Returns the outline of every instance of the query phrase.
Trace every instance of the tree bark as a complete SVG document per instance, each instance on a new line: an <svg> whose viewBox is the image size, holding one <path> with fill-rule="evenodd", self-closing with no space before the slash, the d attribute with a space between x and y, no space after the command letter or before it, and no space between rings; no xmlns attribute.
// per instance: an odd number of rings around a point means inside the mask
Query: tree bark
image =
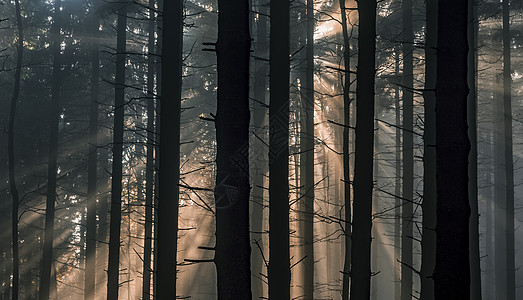
<svg viewBox="0 0 523 300"><path fill-rule="evenodd" d="M290 299L290 267L289 234L289 187L288 176L289 168L288 164L289 156L289 87L290 65L289 53L290 45L289 39L290 33L290 0L270 0L270 93L269 116L269 240L269 266L268 271L269 293L269 299Z"/></svg>
<svg viewBox="0 0 523 300"><path fill-rule="evenodd" d="M436 104L436 96L435 92L437 72L436 66L437 62L436 46L437 48L438 4L437 0L426 0L426 31L425 54L425 90L423 94L424 98L424 114L425 112L424 127L423 183L422 222L422 243L421 241L422 252L420 276L421 284L421 289L420 300L430 300L434 299L434 282L432 276L434 270L436 255L435 251L436 247L436 149L436 118L435 114Z"/></svg>
<svg viewBox="0 0 523 300"><path fill-rule="evenodd" d="M394 287L395 292L394 299L396 300L400 300L401 296L401 279L400 275L401 269L401 265L399 264L401 255L401 201L400 197L401 193L401 171L402 169L401 154L399 150L401 147L401 137L402 133L401 126L400 87L399 89L398 85L395 89L395 122L396 126L395 139L396 152L395 163L395 207L394 211L395 219L394 217L395 222L394 226L395 230L394 239L394 260L395 264L394 271L395 276L394 278L395 282ZM399 51L395 50L395 75L398 79L400 75L400 58Z"/></svg>
<svg viewBox="0 0 523 300"><path fill-rule="evenodd" d="M299 208L301 216L300 229L302 237L303 256L306 258L302 261L302 275L303 292L302 299L307 300L312 300L314 297L314 246L313 242L314 234L314 167L315 163L314 146L315 142L314 121L314 53L313 49L314 41L314 15L313 0L307 0L305 14L305 52L305 67L301 74L302 88L300 92L303 116L300 141L301 143L300 171L301 199Z"/></svg>
<svg viewBox="0 0 523 300"><path fill-rule="evenodd" d="M13 94L10 107L8 134L8 155L9 181L10 191L12 198L12 213L11 217L12 231L12 269L11 296L13 300L18 300L19 294L19 250L18 246L19 240L18 229L19 213L18 215L19 203L19 194L17 189L15 171L15 158L14 145L16 112L16 108L20 93L22 61L23 57L23 43L24 39L20 4L19 0L15 0L15 10L18 35L17 46L17 55Z"/></svg>
<svg viewBox="0 0 523 300"><path fill-rule="evenodd" d="M359 22L357 85L357 96L356 127L355 136L356 140L355 157L354 192L354 202L353 206L354 212L352 238L353 243L352 250L351 286L350 291L351 299L370 299L370 279L371 275L370 264L372 217L373 165L374 112L375 54L376 22L376 0L363 0L358 2Z"/></svg>
<svg viewBox="0 0 523 300"><path fill-rule="evenodd" d="M61 36L60 32L61 28L61 0L56 0L54 6L54 11L53 24L51 30L51 38L52 42L51 51L53 58L52 85L51 90L51 102L50 125L49 143L48 164L48 177L44 237L42 264L40 283L39 300L48 300L51 296L51 270L53 266L53 248L54 222L57 180L58 133L59 129L60 107L61 63L61 57L60 50Z"/></svg>
<svg viewBox="0 0 523 300"><path fill-rule="evenodd" d="M115 86L115 102L113 148L112 181L111 192L110 225L108 268L107 295L107 300L118 299L119 279L120 238L121 216L122 176L122 160L123 142L124 120L125 80L126 40L127 4L125 3L118 9L117 32L116 67Z"/></svg>
<svg viewBox="0 0 523 300"><path fill-rule="evenodd" d="M162 34L162 40L161 99L161 112L163 116L160 120L160 127L163 135L160 144L159 178L158 219L158 249L157 253L158 257L156 295L157 299L176 299L177 249L178 213L179 208L180 150L180 126L182 79L183 20L183 1L178 1L167 1L163 3Z"/></svg>
<svg viewBox="0 0 523 300"><path fill-rule="evenodd" d="M148 44L147 88L147 123L146 168L145 216L143 268L142 295L142 300L149 300L151 297L151 276L152 264L151 266L152 246L153 207L154 171L154 135L155 131L154 124L155 111L154 102L155 101L154 92L155 56L152 55L155 50L155 0L149 0Z"/></svg>
<svg viewBox="0 0 523 300"><path fill-rule="evenodd" d="M89 300L94 299L95 295L96 261L96 227L97 179L98 130L98 104L99 82L99 42L98 38L99 22L97 16L93 14L91 28L92 32L90 42L91 67L90 98L89 127L88 167L88 193L87 206L86 229L86 237L85 250L86 254L85 271L84 300Z"/></svg>
<svg viewBox="0 0 523 300"><path fill-rule="evenodd" d="M438 8L438 35L436 101L436 129L437 191L436 262L434 274L435 299L441 300L470 299L469 229L470 209L468 195L468 157L470 150L470 144L467 132L467 97L468 93L467 78L468 45L467 40L467 12L468 4L466 0L440 0Z"/></svg>
<svg viewBox="0 0 523 300"><path fill-rule="evenodd" d="M512 81L511 74L511 49L510 51L511 44L509 0L503 0L502 6L503 22L503 99L504 133L504 142L505 146L504 151L505 169L506 217L506 287L506 300L514 300L516 287L515 282L515 258L514 217L514 177L513 156L512 125L511 90Z"/></svg>
<svg viewBox="0 0 523 300"><path fill-rule="evenodd" d="M343 45L344 74L343 95L343 112L344 116L343 141L343 166L344 188L344 243L345 241L343 274L342 283L342 300L349 300L350 284L351 250L351 246L352 242L351 237L352 225L351 221L352 215L351 193L350 151L350 140L351 136L349 127L351 124L351 110L350 88L351 84L350 71L350 39L348 31L348 27L347 12L345 0L339 0L342 23Z"/></svg>
<svg viewBox="0 0 523 300"><path fill-rule="evenodd" d="M219 0L218 31L218 39L216 44L218 79L218 87L217 110L215 121L217 145L217 154L216 159L217 167L215 193L216 221L216 241L215 262L217 273L218 299L251 299L250 245L249 234L249 196L250 192L249 179L249 65L251 40L249 32L249 2L239 0L233 1Z"/></svg>

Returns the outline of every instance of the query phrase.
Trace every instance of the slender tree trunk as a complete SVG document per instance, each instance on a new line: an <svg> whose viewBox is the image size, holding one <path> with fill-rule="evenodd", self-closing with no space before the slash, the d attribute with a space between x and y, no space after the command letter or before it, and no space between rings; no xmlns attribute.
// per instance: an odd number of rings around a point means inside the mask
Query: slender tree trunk
<svg viewBox="0 0 523 300"><path fill-rule="evenodd" d="M380 201L378 187L379 189L379 160L380 152L379 135L380 133L378 120L375 115L374 122L374 128L375 132L374 137L374 164L373 168L374 184L375 186L373 191L374 203L373 211L379 211L380 207ZM378 268L378 246L380 242L380 237L376 226L372 226L372 238L374 241L371 245L371 271L376 272ZM371 299L378 299L378 294L379 290L378 283L378 277L374 275L371 279ZM375 114L378 115L378 112Z"/></svg>
<svg viewBox="0 0 523 300"><path fill-rule="evenodd" d="M153 154L154 148L154 118L155 110L154 103L155 99L154 94L154 87L155 57L152 55L155 50L155 40L154 36L155 30L155 0L149 0L148 46L148 51L147 84L147 131L146 176L145 209L144 244L143 267L142 300L149 300L151 297L151 276L152 272L151 259L153 213L154 164L154 158Z"/></svg>
<svg viewBox="0 0 523 300"><path fill-rule="evenodd" d="M51 52L53 56L53 65L51 95L51 107L50 122L48 172L47 192L45 222L44 239L42 265L40 281L39 300L48 300L51 296L51 277L53 262L53 249L54 221L56 194L57 176L57 156L60 107L61 63L60 45L61 15L61 0L56 0L54 6L54 13L53 24L51 30L51 39L52 41Z"/></svg>
<svg viewBox="0 0 523 300"><path fill-rule="evenodd" d="M424 98L424 110L425 114L424 127L423 184L423 192L422 213L423 217L422 230L422 258L420 274L421 286L420 300L430 300L434 299L434 282L432 276L434 270L436 255L435 251L436 247L436 234L435 230L436 226L436 118L435 114L436 104L436 96L435 92L437 71L436 67L437 59L436 49L437 45L438 8L438 4L437 0L426 0L426 32L425 55L425 90L423 94Z"/></svg>
<svg viewBox="0 0 523 300"><path fill-rule="evenodd" d="M343 45L344 75L343 96L344 114L343 145L343 165L344 187L344 241L345 241L343 274L342 285L342 300L349 300L350 284L351 250L351 246L352 242L351 237L352 226L351 219L352 217L350 171L350 146L349 148L351 134L350 133L351 110L350 87L351 83L350 72L350 41L348 31L348 25L346 5L345 0L339 0L342 23Z"/></svg>
<svg viewBox="0 0 523 300"><path fill-rule="evenodd" d="M216 46L218 73L218 87L217 110L215 122L217 143L217 171L215 192L216 222L216 242L215 263L217 271L218 299L252 299L251 288L249 225L249 196L250 192L249 179L249 67L251 39L249 32L249 2L240 0L232 1L219 0L218 33L218 38Z"/></svg>
<svg viewBox="0 0 523 300"><path fill-rule="evenodd" d="M414 167L413 122L413 51L412 0L403 0L402 14L403 18L403 87L403 145L402 149L403 161L403 194L404 202L402 206L402 219L401 284L401 300L411 300L412 296L413 272L412 273L413 263L412 251L413 243L413 199Z"/></svg>
<svg viewBox="0 0 523 300"><path fill-rule="evenodd" d="M373 160L373 148L374 130L373 126L374 110L375 55L376 21L376 0L371 0L358 1L359 20L358 57L357 84L357 103L355 136L356 140L354 186L354 210L352 239L353 243L352 250L351 286L350 291L351 299L370 299L370 279L371 275L370 264L372 218Z"/></svg>
<svg viewBox="0 0 523 300"><path fill-rule="evenodd" d="M270 0L270 93L269 116L269 227L269 266L268 271L269 293L269 299L290 299L289 214L289 189L288 174L289 168L288 163L289 151L288 147L289 133L289 85L290 63L289 54L290 44L289 40L290 32L290 0Z"/></svg>
<svg viewBox="0 0 523 300"><path fill-rule="evenodd" d="M503 92L504 142L505 146L504 150L506 187L505 191L506 195L506 278L506 300L515 300L515 258L514 217L514 179L513 156L512 125L511 90L512 81L511 74L511 66L510 49L511 45L509 0L503 0L502 6L503 22Z"/></svg>
<svg viewBox="0 0 523 300"><path fill-rule="evenodd" d="M23 32L21 12L19 0L15 0L15 9L18 35L17 46L17 57L15 74L13 95L11 101L9 120L8 137L8 160L9 176L10 192L12 196L12 214L11 218L12 230L12 278L11 287L13 300L18 300L19 294L19 250L18 245L19 241L18 232L18 224L19 218L18 214L19 202L19 196L16 184L15 169L14 143L15 131L16 108L20 92L22 60L23 56L23 45L24 37Z"/></svg>
<svg viewBox="0 0 523 300"><path fill-rule="evenodd" d="M90 300L95 298L96 254L96 223L97 175L98 119L98 104L99 82L99 49L98 32L99 24L97 16L92 15L91 42L91 61L90 104L89 127L88 169L88 193L87 206L86 229L86 250L84 300Z"/></svg>
<svg viewBox="0 0 523 300"><path fill-rule="evenodd" d="M255 164L253 171L253 181L254 185L252 191L253 195L252 199L251 226L252 226L251 239L255 245L257 241L261 247L263 244L263 220L264 190L263 185L266 172L266 156L257 153L266 146L256 137L253 144L255 148L254 152L259 154L252 158ZM267 63L260 59L255 61L254 98L256 101L253 105L253 119L254 129L258 136L263 139L265 137L263 128L266 123L266 109ZM268 44L267 39L267 21L268 3L262 0L258 0L258 8L259 14L256 28L257 36L255 56L259 58L266 58L268 54L267 51ZM252 291L254 299L259 299L266 296L264 293L264 282L261 275L264 271L264 263L261 251L257 246L254 246L252 256L251 262L253 278L252 281Z"/></svg>
<svg viewBox="0 0 523 300"><path fill-rule="evenodd" d="M177 241L179 200L180 138L180 126L182 79L183 20L183 1L167 1L163 3L162 36L162 48L161 105L161 112L162 116L160 126L163 135L160 145L159 180L158 217L158 248L157 252L158 258L156 296L160 299L176 299Z"/></svg>
<svg viewBox="0 0 523 300"><path fill-rule="evenodd" d="M122 160L123 142L124 120L125 79L126 41L127 4L125 3L118 9L117 32L116 67L115 86L115 102L113 148L112 179L111 195L110 224L109 254L108 263L107 300L118 299L119 279L120 237L121 217L122 177Z"/></svg>
<svg viewBox="0 0 523 300"><path fill-rule="evenodd" d="M395 273L394 282L395 300L400 300L401 296L401 278L400 276L401 268L399 264L401 255L401 201L400 197L401 193L401 172L402 168L401 159L401 153L399 150L401 147L401 136L402 132L401 127L401 119L400 96L400 87L395 87L395 122L396 126L395 139L396 150L395 165L395 202L394 207L395 223L394 227L395 231L394 238L394 275ZM400 60L399 50L395 50L395 77L399 78L400 74L399 70Z"/></svg>
<svg viewBox="0 0 523 300"><path fill-rule="evenodd" d="M157 92L158 98L156 102L155 113L156 113L155 132L154 162L155 178L154 185L153 208L153 252L152 250L153 259L152 263L153 275L152 285L153 295L152 299L154 300L158 299L156 291L157 291L157 281L158 275L157 271L158 263L158 217L159 183L160 153L160 147L159 147L161 139L160 135L161 131L161 110L162 82L162 58L158 56L155 62L155 70L157 78ZM163 37L163 32L162 27L164 0L157 0L158 6L157 37L156 53L162 53Z"/></svg>
<svg viewBox="0 0 523 300"><path fill-rule="evenodd" d="M506 236L505 232L506 226L506 218L505 185L504 154L504 131L503 124L504 120L503 111L503 98L501 86L501 78L497 75L494 100L495 123L494 142L494 175L495 179L494 210L494 259L495 299L506 299Z"/></svg>
<svg viewBox="0 0 523 300"><path fill-rule="evenodd" d="M468 5L466 0L440 0L438 8L438 37L436 94L437 98L436 114L437 176L437 191L436 262L434 274L435 298L439 300L470 299L469 229L470 209L468 195L468 157L470 150L470 144L467 132L467 97L468 93L467 78L468 45L467 40L467 11Z"/></svg>
<svg viewBox="0 0 523 300"><path fill-rule="evenodd" d="M471 145L469 157L469 189L468 191L471 210L469 235L470 249L471 299L481 300L481 276L479 234L479 217L478 194L478 159L477 136L477 56L476 47L477 49L477 32L478 28L477 13L477 7L474 0L468 0L468 43L469 47L468 60L468 83L470 91L468 96L467 107L467 111L468 133Z"/></svg>
<svg viewBox="0 0 523 300"><path fill-rule="evenodd" d="M485 286L484 299L493 299L494 295L493 293L494 287L494 256L493 233L494 221L493 223L494 215L493 217L494 209L493 210L494 202L494 190L495 188L493 180L493 174L492 170L487 170L487 183L489 186L488 193L486 198L485 221L485 250L486 254L485 261L485 270L484 268L485 276ZM486 156L494 158L494 154L492 140L493 140L491 132L488 136L486 145L488 148ZM495 98L495 90L493 94L493 100ZM495 127L495 121L491 124ZM492 105L496 102L492 101ZM492 111L495 111L491 106ZM493 164L489 165L493 167Z"/></svg>
<svg viewBox="0 0 523 300"><path fill-rule="evenodd" d="M302 263L303 270L302 275L303 292L302 299L307 300L312 300L314 297L314 246L313 242L314 234L314 158L314 142L315 138L314 131L314 61L313 54L314 17L313 0L307 0L306 6L305 55L305 68L302 72L302 89L300 92L303 106L302 113L303 112L301 134L300 183L302 188L300 205L301 219L300 226L303 242L303 254L305 258Z"/></svg>

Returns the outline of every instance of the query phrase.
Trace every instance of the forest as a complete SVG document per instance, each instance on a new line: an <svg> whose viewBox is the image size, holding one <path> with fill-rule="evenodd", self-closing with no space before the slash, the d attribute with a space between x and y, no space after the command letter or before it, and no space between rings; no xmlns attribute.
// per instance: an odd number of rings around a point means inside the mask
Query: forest
<svg viewBox="0 0 523 300"><path fill-rule="evenodd" d="M515 196L523 192L523 60L523 0L23 0L0 0L0 177L0 299L68 300L130 299L311 300L510 300L523 299L523 199Z"/></svg>

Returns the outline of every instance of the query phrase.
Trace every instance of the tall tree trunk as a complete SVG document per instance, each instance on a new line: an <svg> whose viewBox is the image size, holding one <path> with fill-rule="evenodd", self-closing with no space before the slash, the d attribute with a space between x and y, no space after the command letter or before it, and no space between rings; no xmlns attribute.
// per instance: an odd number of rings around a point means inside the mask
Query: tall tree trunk
<svg viewBox="0 0 523 300"><path fill-rule="evenodd" d="M350 291L351 299L359 299L364 300L370 298L370 279L371 275L370 264L372 218L373 160L373 150L374 128L373 123L374 111L375 55L376 21L376 0L371 0L358 1L359 20L358 57L357 82L357 88L356 92L357 98L356 125L355 137L356 141L355 156L354 195L354 210L352 239L353 243L352 250L351 286Z"/></svg>
<svg viewBox="0 0 523 300"><path fill-rule="evenodd" d="M470 150L470 144L467 132L467 97L468 93L467 78L468 45L467 40L467 11L468 5L466 0L440 0L438 8L438 37L436 94L437 98L436 114L437 178L437 191L436 262L434 274L435 298L439 300L470 299L469 229L470 209L468 195L468 157Z"/></svg>
<svg viewBox="0 0 523 300"><path fill-rule="evenodd" d="M219 0L218 38L216 45L218 73L218 91L216 121L217 157L216 155L217 171L215 193L216 221L216 240L215 263L217 271L218 299L251 299L250 245L249 234L249 196L250 192L249 179L249 67L251 39L249 32L249 2L240 0L232 1Z"/></svg>
<svg viewBox="0 0 523 300"><path fill-rule="evenodd" d="M115 80L115 102L113 148L112 177L111 198L109 251L108 266L107 299L118 299L119 277L120 239L121 216L122 176L122 160L123 142L124 120L125 79L126 41L127 3L123 3L117 12L118 16L117 25L116 73Z"/></svg>
<svg viewBox="0 0 523 300"><path fill-rule="evenodd" d="M269 227L269 265L268 269L269 299L290 299L290 266L289 233L289 189L288 174L289 168L288 164L289 150L289 85L290 63L289 54L290 44L289 40L290 34L290 0L270 0L270 93L269 116Z"/></svg>
<svg viewBox="0 0 523 300"><path fill-rule="evenodd" d="M182 79L183 20L183 1L167 1L163 3L162 34L162 40L161 99L161 112L163 116L160 120L160 126L163 136L160 143L159 179L158 218L158 248L157 252L158 258L156 296L160 299L176 299L177 241L179 202L180 136L180 126Z"/></svg>
<svg viewBox="0 0 523 300"><path fill-rule="evenodd" d="M44 238L42 265L40 283L39 300L48 300L51 296L51 270L53 266L53 244L55 207L57 179L57 156L60 107L61 63L60 45L61 41L60 37L61 23L61 0L56 0L54 6L54 11L53 24L51 30L51 39L52 41L51 52L53 56L53 64L51 96L50 130L49 139L48 176Z"/></svg>
<svg viewBox="0 0 523 300"><path fill-rule="evenodd" d="M344 122L343 137L343 160L344 194L344 243L345 241L342 287L342 300L349 300L350 282L351 252L351 246L352 242L351 237L352 226L351 219L352 217L350 171L350 132L351 110L350 88L351 84L350 71L350 38L348 32L348 27L347 12L345 0L339 0L342 23L343 45L344 74L343 95L343 118Z"/></svg>
<svg viewBox="0 0 523 300"><path fill-rule="evenodd" d="M477 35L478 29L477 10L477 6L473 0L468 0L468 43L469 47L468 60L468 77L469 93L467 103L467 111L468 133L471 145L469 157L469 187L468 191L471 210L469 235L470 247L471 299L481 300L481 278L480 257L479 234L479 218L478 195L478 162L477 131L477 56L476 47L477 49Z"/></svg>
<svg viewBox="0 0 523 300"><path fill-rule="evenodd" d="M18 35L17 46L17 57L15 74L13 95L11 101L9 120L8 137L8 160L10 192L12 197L12 213L11 217L12 231L12 278L11 287L13 300L18 300L19 294L19 250L18 245L19 241L18 234L18 224L19 218L18 214L19 202L19 196L16 184L15 169L14 144L15 128L16 108L20 92L22 62L23 54L23 42L24 37L23 32L21 12L19 0L15 0L15 9Z"/></svg>
<svg viewBox="0 0 523 300"><path fill-rule="evenodd" d="M303 270L302 275L303 292L302 299L307 300L312 300L314 297L314 246L313 242L314 234L314 161L314 143L315 139L314 130L314 60L313 56L314 34L314 15L313 0L307 0L305 23L306 27L305 34L305 68L302 72L301 76L302 88L300 92L303 112L301 133L300 182L302 190L301 194L300 209L301 216L300 229L302 236L303 250L303 254L305 258L302 263Z"/></svg>
<svg viewBox="0 0 523 300"><path fill-rule="evenodd" d="M256 244L263 245L263 222L264 190L263 185L266 172L266 155L257 155L250 160L254 160L255 167L250 169L254 172L253 179L251 221L251 240ZM262 140L265 137L263 129L266 123L266 110L267 62L261 59L257 59L255 63L254 94L255 103L253 103L253 120L254 130ZM259 14L256 26L257 37L255 55L257 58L266 58L268 54L267 51L268 44L267 39L267 21L268 3L263 0L257 1ZM261 250L255 246L253 251L251 260L252 274L252 288L253 298L258 299L265 297L264 292L264 282L262 278L264 262ZM254 149L264 149L265 144L257 138L253 141ZM255 150L258 154L260 150Z"/></svg>
<svg viewBox="0 0 523 300"><path fill-rule="evenodd" d="M511 43L509 5L509 0L503 0L502 6L503 22L503 94L504 138L505 179L506 179L505 185L506 209L506 270L506 300L515 300L515 254L514 223L514 180L513 157L512 124L511 91L512 80L511 75L511 63L510 52Z"/></svg>
<svg viewBox="0 0 523 300"><path fill-rule="evenodd" d="M504 154L504 138L503 134L504 130L503 125L504 120L503 111L503 98L501 86L501 79L499 74L496 79L496 83L494 99L495 124L494 129L494 183L495 187L494 200L494 247L495 299L506 299L506 236L505 232L506 226L506 218L505 185Z"/></svg>
<svg viewBox="0 0 523 300"><path fill-rule="evenodd" d="M412 273L413 263L412 251L413 243L413 228L414 222L413 210L414 157L413 134L413 51L412 0L402 0L403 34L402 36L403 44L403 142L402 152L403 158L403 194L404 202L402 206L402 215L401 280L401 300L411 300L412 296L413 272Z"/></svg>
<svg viewBox="0 0 523 300"><path fill-rule="evenodd" d="M423 183L422 222L422 240L421 244L422 250L420 277L421 283L421 300L430 300L434 299L434 282L432 276L434 269L436 255L435 251L436 245L436 143L436 118L435 114L436 104L436 96L435 92L437 71L436 67L437 59L436 49L437 45L438 8L438 4L437 0L426 0L426 32L425 55L425 90L423 94L424 98L424 112L425 114L424 127Z"/></svg>
<svg viewBox="0 0 523 300"><path fill-rule="evenodd" d="M154 94L154 87L155 57L153 54L155 50L155 0L149 0L148 44L147 90L147 116L146 175L145 209L144 244L143 267L142 300L149 300L151 297L151 276L152 272L151 259L152 242L153 208L154 168L154 134L155 130L154 125L154 118L155 110L154 103L155 99Z"/></svg>
<svg viewBox="0 0 523 300"><path fill-rule="evenodd" d="M99 42L98 38L99 22L97 16L92 16L90 49L91 61L90 103L89 126L88 170L88 193L87 206L86 229L86 250L84 299L89 300L94 299L95 295L96 259L96 227L97 171L98 123L98 104L99 82Z"/></svg>
<svg viewBox="0 0 523 300"><path fill-rule="evenodd" d="M395 273L394 282L394 289L395 293L394 298L396 300L400 300L401 296L401 279L400 275L401 265L399 264L401 255L401 197L400 199L401 191L401 172L402 168L401 159L401 153L399 150L401 146L401 136L402 132L401 127L401 119L400 96L400 89L397 85L395 89L395 122L396 126L395 139L396 152L395 163L395 201L394 218L395 222L394 227L395 232L394 237L394 275ZM400 58L399 51L395 49L395 77L399 79L400 73Z"/></svg>
<svg viewBox="0 0 523 300"><path fill-rule="evenodd" d="M158 98L156 102L155 113L156 113L155 132L154 163L155 177L154 186L153 209L153 252L152 250L153 259L152 263L153 275L152 285L153 295L152 299L154 300L158 299L156 291L157 291L157 281L158 275L157 271L158 263L158 217L159 183L160 151L161 118L162 72L162 59L159 55L155 61L155 70L157 78L157 92ZM158 20L156 28L157 30L157 38L156 53L162 53L163 37L163 32L162 27L164 0L157 0L158 6Z"/></svg>

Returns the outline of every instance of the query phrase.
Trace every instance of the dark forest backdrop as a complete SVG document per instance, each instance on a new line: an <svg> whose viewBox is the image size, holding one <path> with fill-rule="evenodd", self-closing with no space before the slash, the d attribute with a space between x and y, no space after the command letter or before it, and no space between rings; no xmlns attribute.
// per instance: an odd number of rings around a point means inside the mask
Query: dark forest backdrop
<svg viewBox="0 0 523 300"><path fill-rule="evenodd" d="M523 2L519 0L184 0L46 0L0 0L0 191L0 299L342 299L446 299L522 299L522 200L522 101Z"/></svg>

